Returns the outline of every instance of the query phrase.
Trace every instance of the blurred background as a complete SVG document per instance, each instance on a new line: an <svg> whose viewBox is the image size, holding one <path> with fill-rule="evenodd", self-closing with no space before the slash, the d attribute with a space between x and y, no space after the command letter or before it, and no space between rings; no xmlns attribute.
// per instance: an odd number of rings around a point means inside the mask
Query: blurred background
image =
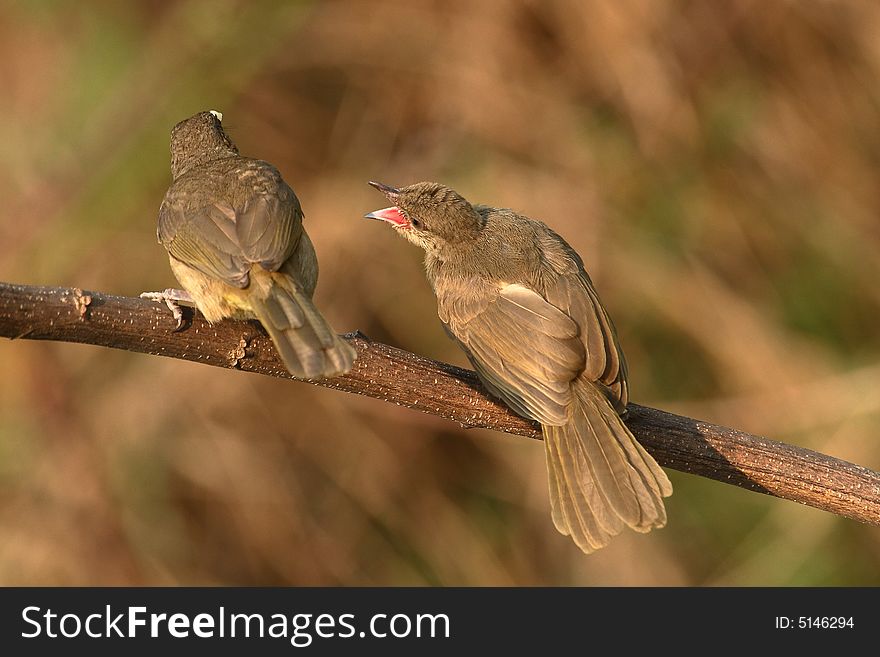
<svg viewBox="0 0 880 657"><path fill-rule="evenodd" d="M272 161L297 191L322 265L316 301L339 332L360 329L373 339L463 366L466 360L443 333L417 250L362 216L385 201L364 183L370 178L397 185L430 178L450 184L471 200L511 207L549 223L580 252L617 326L629 362L632 400L811 448L876 469L880 467L880 221L880 4L867 2L584 2L577 0L470 2L190 2L2 3L0 12L0 281L70 286L130 296L176 284L155 235L156 210L170 181L168 144L171 126L199 110L218 109L242 153ZM880 531L833 515L673 471L668 528L647 535L625 534L594 556L584 557L550 522L543 451L539 443L457 425L377 401L321 388L154 357L79 345L3 340L0 351L0 584L460 585L880 585Z"/></svg>

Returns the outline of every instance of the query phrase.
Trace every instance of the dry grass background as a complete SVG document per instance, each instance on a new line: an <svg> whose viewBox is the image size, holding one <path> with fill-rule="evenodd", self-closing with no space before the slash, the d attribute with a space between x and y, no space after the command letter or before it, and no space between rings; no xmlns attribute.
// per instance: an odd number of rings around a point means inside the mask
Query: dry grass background
<svg viewBox="0 0 880 657"><path fill-rule="evenodd" d="M297 190L322 266L317 298L338 331L361 329L374 339L463 365L463 358L441 330L416 250L360 215L383 203L364 181L444 180L472 199L515 208L552 225L581 252L618 327L629 359L634 400L810 447L877 469L880 465L877 423L880 412L880 4L865 2L603 2L555 1L251 3L253 2L5 3L0 8L0 281L72 285L128 296L174 283L154 231L156 210L169 180L168 135L173 123L201 109L219 108L243 153L273 161ZM584 557L551 527L541 445L485 431L470 431L411 411L310 386L92 347L5 341L0 350L0 584L880 585L880 531L824 513L674 472L669 528L644 536L626 534L595 556Z"/></svg>

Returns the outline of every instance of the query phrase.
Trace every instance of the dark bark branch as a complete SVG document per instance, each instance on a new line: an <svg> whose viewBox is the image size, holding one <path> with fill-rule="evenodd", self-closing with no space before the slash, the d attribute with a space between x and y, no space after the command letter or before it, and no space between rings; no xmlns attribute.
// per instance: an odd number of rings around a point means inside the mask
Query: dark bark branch
<svg viewBox="0 0 880 657"><path fill-rule="evenodd" d="M182 331L175 332L175 323L165 306L137 298L109 296L70 288L35 287L0 283L0 336L85 343L188 360L284 378L291 378L280 362L270 341L258 323L225 321L211 326L198 314L184 308L187 322ZM723 427L631 403L627 423L635 435L664 466L798 502L867 523L880 524L880 473L816 452ZM421 357L359 336L349 337L359 354L354 368L347 376L311 383L372 397L459 422L467 427L483 427L531 438L541 438L539 426L520 417L486 395L473 372Z"/></svg>

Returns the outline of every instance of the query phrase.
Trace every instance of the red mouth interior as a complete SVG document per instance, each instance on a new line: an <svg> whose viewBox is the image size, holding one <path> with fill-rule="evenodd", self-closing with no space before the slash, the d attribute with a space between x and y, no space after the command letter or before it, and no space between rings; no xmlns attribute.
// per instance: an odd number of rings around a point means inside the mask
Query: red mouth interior
<svg viewBox="0 0 880 657"><path fill-rule="evenodd" d="M406 227L410 225L409 221L402 213L398 207L393 206L388 208L383 209L372 212L370 216L390 223L398 227Z"/></svg>

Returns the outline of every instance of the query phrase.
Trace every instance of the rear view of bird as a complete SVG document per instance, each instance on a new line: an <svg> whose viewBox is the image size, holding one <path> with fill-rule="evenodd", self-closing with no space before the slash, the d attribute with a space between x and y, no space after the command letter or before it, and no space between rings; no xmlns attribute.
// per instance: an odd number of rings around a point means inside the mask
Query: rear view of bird
<svg viewBox="0 0 880 657"><path fill-rule="evenodd" d="M171 137L171 165L173 181L160 207L157 231L159 242L167 249L172 270L183 289L141 295L167 302L181 322L175 301L194 303L208 321L215 322L225 318L258 319L270 336L289 373L300 378L334 377L350 370L356 354L354 348L335 333L311 301L319 273L315 250L302 224L303 216L299 200L275 167L266 162L241 156L223 129L219 111L201 112L175 125Z"/></svg>
<svg viewBox="0 0 880 657"><path fill-rule="evenodd" d="M552 518L557 530L571 538L586 554L600 548L627 526L641 533L666 524L666 512L662 498L671 495L672 487L663 470L635 439L622 420L628 399L626 364L614 328L577 253L549 227L510 210L474 205L446 186L423 181L400 189L372 182L393 204L365 216L390 223L399 235L425 250L426 274L437 298L440 320L468 356L485 387L519 414L542 424L549 481Z"/></svg>

